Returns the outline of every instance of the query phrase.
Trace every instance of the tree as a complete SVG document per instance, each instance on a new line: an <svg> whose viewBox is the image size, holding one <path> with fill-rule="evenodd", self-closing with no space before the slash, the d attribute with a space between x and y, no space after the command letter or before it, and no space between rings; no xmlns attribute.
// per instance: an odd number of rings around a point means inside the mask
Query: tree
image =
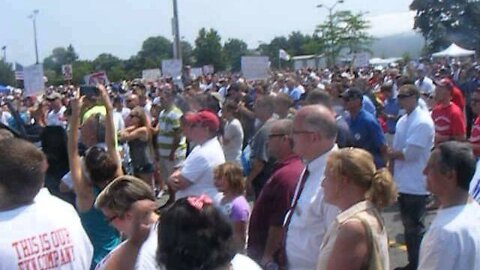
<svg viewBox="0 0 480 270"><path fill-rule="evenodd" d="M0 61L0 84L5 85L14 85L15 83L15 78L14 73L12 69L12 64L4 61Z"/></svg>
<svg viewBox="0 0 480 270"><path fill-rule="evenodd" d="M52 51L52 54L45 58L43 63L44 71L45 76L47 77L50 84L63 84L64 80L62 72L62 65L72 64L78 59L78 55L75 51L71 43L67 48L61 47L54 48Z"/></svg>
<svg viewBox="0 0 480 270"><path fill-rule="evenodd" d="M185 41L181 40L183 41L180 41L182 58L183 65L191 65L193 62L193 48L191 44L189 42Z"/></svg>
<svg viewBox="0 0 480 270"><path fill-rule="evenodd" d="M289 44L287 38L283 36L279 36L281 37L276 37L268 44L260 44L259 48L257 49L259 50L261 55L263 55L268 56L272 63L279 63L279 49L283 49L290 53L289 50ZM283 63L282 66L284 66Z"/></svg>
<svg viewBox="0 0 480 270"><path fill-rule="evenodd" d="M297 31L291 33L288 38L288 45L289 53L290 53L295 56L296 55L301 55L305 54L303 46L310 37L307 35L303 35L301 32Z"/></svg>
<svg viewBox="0 0 480 270"><path fill-rule="evenodd" d="M54 48L51 55L45 58L43 64L45 69L50 69L56 72L57 73L61 73L61 69L62 65L68 64L72 64L74 62L78 59L78 55L75 51L72 45L70 44L67 48L61 47Z"/></svg>
<svg viewBox="0 0 480 270"><path fill-rule="evenodd" d="M348 50L348 53L354 53L369 50L367 49L373 40L373 38L366 32L370 27L369 23L363 18L364 14L360 13L354 14L350 11L338 11L326 17L328 20L317 26L316 33L318 36L321 44L327 57L327 62L329 66L335 65L336 61L342 50Z"/></svg>
<svg viewBox="0 0 480 270"><path fill-rule="evenodd" d="M142 69L159 68L161 65L161 61L165 59L171 59L173 56L173 48L172 42L166 38L161 36L157 36L155 37L150 37L145 40L142 45L142 48L137 55L136 61L140 68Z"/></svg>
<svg viewBox="0 0 480 270"><path fill-rule="evenodd" d="M94 70L93 66L92 61L86 60L77 60L79 61L75 61L72 65L72 72L73 70L72 78L73 76L72 82L75 84L84 84L84 76L89 74L93 72Z"/></svg>
<svg viewBox="0 0 480 270"><path fill-rule="evenodd" d="M420 31L425 39L427 52L431 53L448 47L453 41L461 46L472 49L480 50L480 2L469 0L413 0L410 6L411 10L416 11L416 14L413 28Z"/></svg>
<svg viewBox="0 0 480 270"><path fill-rule="evenodd" d="M308 38L307 38L302 46L302 51L303 49L304 54L308 55L315 54L321 54L324 50L324 44L318 36L318 35L315 34Z"/></svg>
<svg viewBox="0 0 480 270"><path fill-rule="evenodd" d="M122 79L125 77L125 73L124 64L122 60L115 56L111 54L105 53L101 53L97 58L93 60L93 67L95 71L105 71L110 81L117 81Z"/></svg>
<svg viewBox="0 0 480 270"><path fill-rule="evenodd" d="M111 54L107 53L102 53L93 60L93 64L94 70L98 71L102 70L107 72L111 70L113 66L122 65L122 60L121 60L117 57Z"/></svg>
<svg viewBox="0 0 480 270"><path fill-rule="evenodd" d="M195 41L195 48L193 52L197 65L201 66L210 64L213 65L215 70L218 71L224 70L226 66L225 58L223 52L221 42L221 38L217 31L211 28L208 32L205 28L201 28L199 32L198 36Z"/></svg>
<svg viewBox="0 0 480 270"><path fill-rule="evenodd" d="M232 72L239 72L241 69L241 57L247 54L248 54L248 49L247 44L243 41L239 39L230 39L224 44L224 48L223 48L228 67L230 68Z"/></svg>

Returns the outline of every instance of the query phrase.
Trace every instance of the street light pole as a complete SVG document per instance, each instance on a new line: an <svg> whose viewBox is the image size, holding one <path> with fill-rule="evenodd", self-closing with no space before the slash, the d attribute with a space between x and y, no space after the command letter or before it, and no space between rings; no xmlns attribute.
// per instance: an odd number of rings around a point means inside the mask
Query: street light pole
<svg viewBox="0 0 480 270"><path fill-rule="evenodd" d="M3 52L3 60L5 64L7 62L6 53L7 46L5 44L2 48Z"/></svg>
<svg viewBox="0 0 480 270"><path fill-rule="evenodd" d="M181 59L182 57L181 50L180 37L179 28L178 11L177 0L173 0L173 15L174 15L173 19L174 37L174 58L177 59Z"/></svg>
<svg viewBox="0 0 480 270"><path fill-rule="evenodd" d="M36 59L36 64L38 64L39 63L38 50L37 34L36 23L36 18L39 12L40 11L36 9L36 10L32 11L34 12L28 17L31 18L33 22L34 38L35 51Z"/></svg>
<svg viewBox="0 0 480 270"><path fill-rule="evenodd" d="M315 7L319 8L323 8L327 9L328 13L328 17L329 31L328 30L329 45L330 45L328 49L329 53L328 57L331 58L328 60L332 66L335 65L335 60L333 46L333 39L332 41L333 35L333 26L334 28L333 21L333 11L335 7L339 4L345 3L344 2L344 0L337 0L333 5L329 6L327 6L323 4L319 4Z"/></svg>

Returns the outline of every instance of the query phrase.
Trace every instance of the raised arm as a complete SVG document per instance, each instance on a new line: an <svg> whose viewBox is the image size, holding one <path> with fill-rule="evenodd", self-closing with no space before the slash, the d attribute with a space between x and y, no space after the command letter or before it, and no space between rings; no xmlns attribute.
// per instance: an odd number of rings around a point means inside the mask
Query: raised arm
<svg viewBox="0 0 480 270"><path fill-rule="evenodd" d="M80 157L78 151L78 145L80 117L80 113L83 102L83 98L84 97L80 98L77 93L76 97L71 100L72 114L70 120L70 126L68 132L68 141L67 143L69 160L69 164L71 175L74 185L74 191L77 196L77 206L80 211L86 211L92 207L93 201L92 187L85 181L83 176L81 162Z"/></svg>
<svg viewBox="0 0 480 270"><path fill-rule="evenodd" d="M107 151L110 156L118 165L117 172L117 176L124 175L120 163L119 155L116 148L116 140L115 127L113 117L113 107L111 103L106 88L100 84L96 86L100 91L101 98L104 105L106 109L105 130L105 142L107 146Z"/></svg>

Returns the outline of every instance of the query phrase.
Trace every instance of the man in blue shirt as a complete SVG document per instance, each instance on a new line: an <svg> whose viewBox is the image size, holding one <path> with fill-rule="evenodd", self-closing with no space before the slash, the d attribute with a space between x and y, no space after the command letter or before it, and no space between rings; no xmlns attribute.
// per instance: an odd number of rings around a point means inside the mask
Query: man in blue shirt
<svg viewBox="0 0 480 270"><path fill-rule="evenodd" d="M356 147L362 148L368 151L373 155L377 168L381 168L386 166L386 161L384 157L387 152L386 140L383 132L377 120L373 115L362 108L363 94L358 88L350 88L342 94L343 99L345 103L345 109L349 111L350 117L347 119L353 139L353 146Z"/></svg>
<svg viewBox="0 0 480 270"><path fill-rule="evenodd" d="M401 109L397 99L394 95L393 90L393 83L385 83L381 86L380 90L384 98L383 105L383 109L381 114L386 122L387 132L386 137L388 145L391 145L393 141L393 137L396 131L396 124L401 115L402 115L406 112L402 109Z"/></svg>

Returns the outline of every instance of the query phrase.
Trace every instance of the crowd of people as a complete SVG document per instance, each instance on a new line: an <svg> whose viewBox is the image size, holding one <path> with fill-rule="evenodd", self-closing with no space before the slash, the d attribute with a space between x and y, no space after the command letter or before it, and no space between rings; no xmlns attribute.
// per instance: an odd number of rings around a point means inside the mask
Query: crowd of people
<svg viewBox="0 0 480 270"><path fill-rule="evenodd" d="M381 210L398 201L408 255L408 265L395 269L480 269L480 174L476 161L480 154L480 96L480 66L466 62L422 62L387 67L316 69L274 72L264 81L249 81L235 74L209 74L195 79L186 66L179 81L166 77L154 82L134 80L115 85L97 85L94 91L87 92L85 86L51 86L41 96L29 96L17 89L1 97L0 160L0 232L6 232L0 239L0 269L198 269L204 270L243 269L290 269L294 270L353 269L390 269L387 228ZM428 208L438 208L437 216L429 227L424 223Z"/></svg>

